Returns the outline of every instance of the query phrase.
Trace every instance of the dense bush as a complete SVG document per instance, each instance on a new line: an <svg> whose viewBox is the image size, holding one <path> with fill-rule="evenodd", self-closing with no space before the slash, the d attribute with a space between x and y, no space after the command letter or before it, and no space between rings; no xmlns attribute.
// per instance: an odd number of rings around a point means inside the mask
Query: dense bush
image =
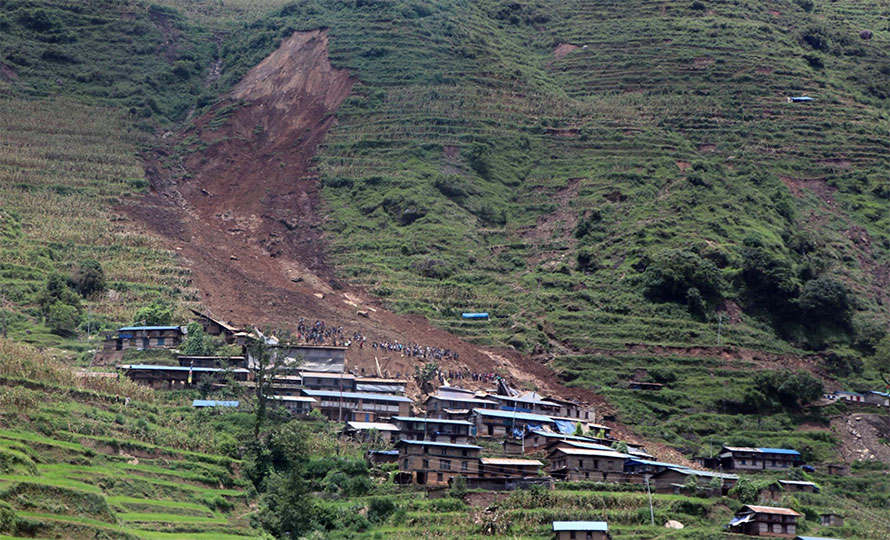
<svg viewBox="0 0 890 540"><path fill-rule="evenodd" d="M106 284L104 272L99 262L93 259L89 259L80 262L72 268L70 280L71 286L84 297L89 296L95 293L105 291Z"/></svg>
<svg viewBox="0 0 890 540"><path fill-rule="evenodd" d="M692 251L680 249L662 251L656 255L642 274L642 284L645 295L652 300L687 303L696 309L702 308L705 303L713 303L721 299L724 282L719 270L712 262L704 259Z"/></svg>

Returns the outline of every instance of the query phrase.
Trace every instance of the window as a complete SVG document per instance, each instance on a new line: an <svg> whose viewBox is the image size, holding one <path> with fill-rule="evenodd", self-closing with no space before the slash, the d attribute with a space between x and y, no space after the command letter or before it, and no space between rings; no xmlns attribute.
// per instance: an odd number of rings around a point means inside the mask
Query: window
<svg viewBox="0 0 890 540"><path fill-rule="evenodd" d="M464 449L462 451L462 456L467 456L468 454L468 450Z"/></svg>
<svg viewBox="0 0 890 540"><path fill-rule="evenodd" d="M586 539L588 540L592 540L593 538L593 533L591 532L587 532L586 535Z"/></svg>
<svg viewBox="0 0 890 540"><path fill-rule="evenodd" d="M572 531L571 533L570 531L570 539L574 540L578 537L576 537L576 532Z"/></svg>
<svg viewBox="0 0 890 540"><path fill-rule="evenodd" d="M443 475L443 473L437 473L437 480L438 482L442 482L444 478Z"/></svg>
<svg viewBox="0 0 890 540"><path fill-rule="evenodd" d="M165 344L165 338L161 337L160 336L157 340L157 345L160 346L164 346Z"/></svg>
<svg viewBox="0 0 890 540"><path fill-rule="evenodd" d="M579 468L583 468L583 461L584 460L580 459L579 458L578 463Z"/></svg>
<svg viewBox="0 0 890 540"><path fill-rule="evenodd" d="M742 465L746 465L747 464L745 459L741 459L741 463Z"/></svg>
<svg viewBox="0 0 890 540"><path fill-rule="evenodd" d="M429 448L426 446L424 446L423 449L423 453L428 454L429 452Z"/></svg>
<svg viewBox="0 0 890 540"><path fill-rule="evenodd" d="M440 468L444 470L451 470L451 461L442 459L441 461L440 459Z"/></svg>
<svg viewBox="0 0 890 540"><path fill-rule="evenodd" d="M425 459L422 462L422 466L424 469L428 469L429 467L429 460Z"/></svg>
<svg viewBox="0 0 890 540"><path fill-rule="evenodd" d="M595 470L599 470L599 463L595 458L593 467Z"/></svg>
<svg viewBox="0 0 890 540"><path fill-rule="evenodd" d="M463 471L467 471L468 469L468 463L467 461L463 461L461 464L461 470Z"/></svg>

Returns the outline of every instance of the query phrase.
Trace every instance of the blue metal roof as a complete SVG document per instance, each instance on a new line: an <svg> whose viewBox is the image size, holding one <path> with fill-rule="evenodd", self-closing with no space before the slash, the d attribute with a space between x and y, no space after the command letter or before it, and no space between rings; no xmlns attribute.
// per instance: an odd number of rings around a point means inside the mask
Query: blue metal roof
<svg viewBox="0 0 890 540"><path fill-rule="evenodd" d="M119 328L118 331L132 331L155 330L180 330L181 326L128 326Z"/></svg>
<svg viewBox="0 0 890 540"><path fill-rule="evenodd" d="M239 407L239 401L230 401L208 400L202 400L194 399L192 405L194 407Z"/></svg>
<svg viewBox="0 0 890 540"><path fill-rule="evenodd" d="M654 461L634 458L629 458L626 462L626 464L638 464L656 466L666 467L671 468L687 468L680 465L663 462Z"/></svg>
<svg viewBox="0 0 890 540"><path fill-rule="evenodd" d="M565 531L587 531L608 532L608 524L604 521L554 521L552 524L552 529L554 532Z"/></svg>
<svg viewBox="0 0 890 540"><path fill-rule="evenodd" d="M198 367L182 366L154 365L142 364L133 364L135 365L123 366L118 367L134 370L152 370L177 371L210 372L224 372L229 371L237 373L242 373L249 372L249 370L242 368L227 369L223 368Z"/></svg>
<svg viewBox="0 0 890 540"><path fill-rule="evenodd" d="M588 437L579 436L563 434L553 433L537 430L532 430L531 433L540 436L547 438L551 438L563 440L573 440L592 443L596 443L596 440Z"/></svg>
<svg viewBox="0 0 890 540"><path fill-rule="evenodd" d="M413 417L393 416L392 419L394 420L415 422L434 423L448 424L461 425L466 425L470 426L474 425L471 422L459 420L454 420L431 418Z"/></svg>
<svg viewBox="0 0 890 540"><path fill-rule="evenodd" d="M354 399L361 399L381 401L404 402L413 403L412 399L401 396L394 396L381 394L350 392L324 391L303 389L302 391L307 395L314 397L333 397L338 398L340 397Z"/></svg>
<svg viewBox="0 0 890 540"><path fill-rule="evenodd" d="M368 452L369 454L378 455L398 455L398 451L396 450L373 450Z"/></svg>
<svg viewBox="0 0 890 540"><path fill-rule="evenodd" d="M465 312L467 313L462 313L462 318L469 319L485 319L489 318L489 314L487 312L477 313L473 313Z"/></svg>
<svg viewBox="0 0 890 540"><path fill-rule="evenodd" d="M890 393L886 392L875 391L871 391L870 393L886 397L890 397Z"/></svg>
<svg viewBox="0 0 890 540"><path fill-rule="evenodd" d="M439 442L427 441L403 440L396 444L397 446L402 444L413 445L431 446L444 447L466 449L481 449L481 446L462 444L455 444Z"/></svg>
<svg viewBox="0 0 890 540"><path fill-rule="evenodd" d="M545 423L554 423L554 420L548 416L526 413L487 409L474 409L474 413L484 416L489 416L502 418Z"/></svg>
<svg viewBox="0 0 890 540"><path fill-rule="evenodd" d="M800 455L799 451L787 449L773 448L757 448L758 451L765 453L770 453L788 455Z"/></svg>
<svg viewBox="0 0 890 540"><path fill-rule="evenodd" d="M791 97L790 99L794 102L807 102L815 100L811 97L807 96L798 96L796 97Z"/></svg>

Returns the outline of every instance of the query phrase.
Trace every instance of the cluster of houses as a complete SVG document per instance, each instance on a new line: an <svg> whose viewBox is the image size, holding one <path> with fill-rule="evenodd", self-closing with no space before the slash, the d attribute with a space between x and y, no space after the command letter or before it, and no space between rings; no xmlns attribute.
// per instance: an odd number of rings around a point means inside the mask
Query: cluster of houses
<svg viewBox="0 0 890 540"><path fill-rule="evenodd" d="M830 401L841 401L848 404L868 406L885 407L890 407L890 392L871 391L863 393L843 391L826 394L822 397Z"/></svg>
<svg viewBox="0 0 890 540"><path fill-rule="evenodd" d="M441 386L420 404L409 397L407 379L359 375L346 370L346 349L342 347L278 344L268 344L274 369L266 372L269 402L297 416L315 413L344 424L342 435L373 444L367 458L373 463L398 463L395 483L447 487L456 476L465 478L469 488L507 490L537 485L552 486L555 481L583 481L645 484L651 492L674 494L694 492L697 496L724 496L739 480L738 472L787 471L803 465L801 453L790 449L723 446L716 456L696 458L698 465L709 470L655 460L641 445L616 440L610 427L596 422L596 410L583 404L534 392L519 392L500 380L490 391L476 391L454 386ZM205 383L220 385L255 385L261 359L253 358L246 345L242 355L233 357L178 356L176 365L129 364L117 367L132 380L158 388L179 388ZM796 538L798 513L788 508L748 505L741 509L728 525L730 531L748 535ZM121 351L130 348L176 347L186 335L183 326L129 326L108 337L105 350ZM553 522L554 537L560 539L610 539L606 522ZM818 492L819 486L808 481L777 480L759 494L762 501L778 501L784 493ZM246 344L253 336L196 311L206 333L224 337L227 343ZM194 407L211 408L239 407L239 401L194 400ZM490 457L492 445L479 446L481 440L499 443L498 457ZM827 514L822 521L836 527L841 517ZM880 405L887 406L888 394L871 392L886 399ZM637 389L658 390L639 383Z"/></svg>

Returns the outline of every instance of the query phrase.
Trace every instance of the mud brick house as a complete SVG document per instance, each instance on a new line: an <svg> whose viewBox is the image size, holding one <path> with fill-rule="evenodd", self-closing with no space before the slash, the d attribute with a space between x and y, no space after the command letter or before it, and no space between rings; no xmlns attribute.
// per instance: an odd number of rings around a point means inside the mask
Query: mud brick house
<svg viewBox="0 0 890 540"><path fill-rule="evenodd" d="M827 474L834 476L848 476L850 473L850 468L848 464L842 463L837 463L833 464L827 464Z"/></svg>
<svg viewBox="0 0 890 540"><path fill-rule="evenodd" d="M774 448L764 448L734 447L724 446L718 456L716 467L708 468L720 468L724 470L754 471L763 470L772 471L785 470L796 467L802 464L800 453L794 450Z"/></svg>
<svg viewBox="0 0 890 540"><path fill-rule="evenodd" d="M467 421L432 418L410 417L394 416L391 420L400 430L398 438L402 440L422 440L438 442L446 442L454 444L468 444L474 437L472 433L474 425Z"/></svg>
<svg viewBox="0 0 890 540"><path fill-rule="evenodd" d="M175 388L192 386L209 379L222 385L229 376L236 381L247 381L251 374L249 370L241 368L228 369L140 364L116 366L129 378L137 383L146 385L156 389Z"/></svg>
<svg viewBox="0 0 890 540"><path fill-rule="evenodd" d="M546 401L558 404L560 408L556 415L567 418L576 419L586 423L592 423L596 421L596 413L594 408L573 401L560 399L551 396L546 398ZM598 428L603 427L608 432L609 428L605 426L595 426Z"/></svg>
<svg viewBox="0 0 890 540"><path fill-rule="evenodd" d="M479 478L521 478L538 476L539 469L544 466L539 460L533 460L509 458L480 458L479 473Z"/></svg>
<svg viewBox="0 0 890 540"><path fill-rule="evenodd" d="M338 391L355 391L355 376L348 373L328 373L301 371L300 374L302 387L308 389L315 390Z"/></svg>
<svg viewBox="0 0 890 540"><path fill-rule="evenodd" d="M553 538L556 540L612 540L608 532L608 526L606 522L600 521L552 521Z"/></svg>
<svg viewBox="0 0 890 540"><path fill-rule="evenodd" d="M824 513L820 515L820 522L822 526L839 527L844 527L844 517L841 515L833 513Z"/></svg>
<svg viewBox="0 0 890 540"><path fill-rule="evenodd" d="M720 483L719 494L724 495L737 483L739 477L731 474L708 472L673 466L653 475L650 481L655 485L655 492L669 494L680 494L691 478L695 479L696 485L700 488L709 488L716 478Z"/></svg>
<svg viewBox="0 0 890 540"><path fill-rule="evenodd" d="M425 403L425 407L430 417L464 419L469 418L472 414L473 409L499 409L499 404L495 401L475 396L471 394L443 393L440 388L440 392L429 397Z"/></svg>
<svg viewBox="0 0 890 540"><path fill-rule="evenodd" d="M366 442L389 443L396 439L399 429L396 425L384 422L364 422L348 421L343 430L343 434L356 440Z"/></svg>
<svg viewBox="0 0 890 540"><path fill-rule="evenodd" d="M321 413L330 420L339 421L351 421L372 422L384 418L389 418L393 416L409 416L413 402L409 397L379 394L302 389L302 394L320 401L318 407Z"/></svg>
<svg viewBox="0 0 890 540"><path fill-rule="evenodd" d="M653 475L661 472L667 469L674 468L684 468L679 465L663 462L648 460L633 457L626 460L624 466L625 473L641 475L648 474Z"/></svg>
<svg viewBox="0 0 890 540"><path fill-rule="evenodd" d="M797 520L801 515L795 511L787 508L750 505L746 505L739 510L729 524L730 532L755 536L789 538L795 538L797 529Z"/></svg>
<svg viewBox="0 0 890 540"><path fill-rule="evenodd" d="M318 401L312 397L304 396L274 395L270 397L270 405L277 405L286 409L293 415L302 416L307 415L318 405Z"/></svg>
<svg viewBox="0 0 890 540"><path fill-rule="evenodd" d="M107 337L103 345L104 351L120 351L133 348L140 349L174 348L182 344L186 331L182 326L128 326L119 328L116 333Z"/></svg>
<svg viewBox="0 0 890 540"><path fill-rule="evenodd" d="M205 334L222 337L227 344L231 344L235 342L235 335L241 332L241 330L232 326L227 323L212 317L208 314L194 309L190 309L195 316L194 320L202 325Z"/></svg>
<svg viewBox="0 0 890 540"><path fill-rule="evenodd" d="M481 447L473 445L464 445L427 441L412 441L404 440L397 443L396 447L399 451L399 471L410 476L410 481L419 485L447 485L450 479L456 476L477 477L479 473L479 455Z"/></svg>
<svg viewBox="0 0 890 540"><path fill-rule="evenodd" d="M871 391L864 395L864 399L865 403L881 407L890 407L890 393L886 392Z"/></svg>
<svg viewBox="0 0 890 540"><path fill-rule="evenodd" d="M556 429L556 422L550 417L536 414L513 411L486 409L474 409L473 414L476 427L476 437L487 437L502 438L506 437L521 438L525 432L546 426Z"/></svg>
<svg viewBox="0 0 890 540"><path fill-rule="evenodd" d="M550 463L548 472L556 479L571 481L586 480L608 482L621 482L625 480L624 469L624 463L629 455L609 450L602 450L582 448L570 448L556 447L548 455Z"/></svg>

